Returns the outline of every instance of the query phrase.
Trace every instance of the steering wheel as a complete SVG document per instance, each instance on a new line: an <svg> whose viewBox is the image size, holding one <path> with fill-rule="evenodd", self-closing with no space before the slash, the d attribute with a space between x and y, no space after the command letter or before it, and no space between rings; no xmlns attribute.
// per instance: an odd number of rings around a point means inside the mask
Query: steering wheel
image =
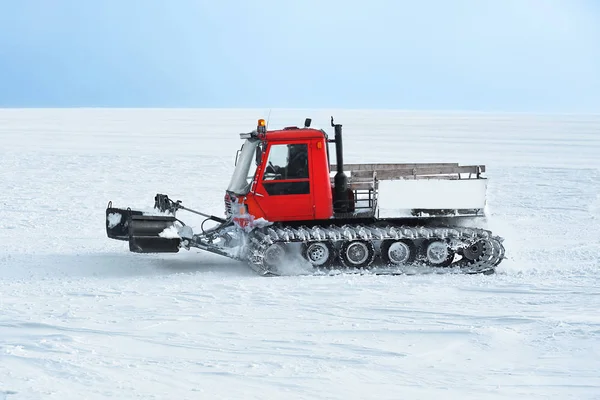
<svg viewBox="0 0 600 400"><path fill-rule="evenodd" d="M272 180L283 179L283 175L279 172L276 170L281 170L281 167L276 166L270 161L268 162L268 166L265 170L265 174L264 177L266 180L267 176L270 178L274 179Z"/></svg>

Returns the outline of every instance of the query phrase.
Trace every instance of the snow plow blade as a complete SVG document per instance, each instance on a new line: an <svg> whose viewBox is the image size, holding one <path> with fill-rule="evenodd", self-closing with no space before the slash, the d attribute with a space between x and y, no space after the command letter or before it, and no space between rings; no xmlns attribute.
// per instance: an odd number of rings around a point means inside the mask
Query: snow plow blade
<svg viewBox="0 0 600 400"><path fill-rule="evenodd" d="M129 209L112 208L112 202L109 202L106 212L106 228L107 236L112 239L127 241L129 240L129 222L132 215L142 215L142 211L136 211Z"/></svg>
<svg viewBox="0 0 600 400"><path fill-rule="evenodd" d="M161 216L145 215L140 211L125 209L113 208L110 203L106 211L106 226L107 236L112 239L128 241L130 251L137 253L178 253L181 239L172 235L160 236L166 229L174 225L176 218L171 216Z"/></svg>
<svg viewBox="0 0 600 400"><path fill-rule="evenodd" d="M168 216L155 216L133 215L130 220L129 227L129 247L131 252L142 253L178 253L181 239L178 237L166 237L160 236L161 232L174 225L176 218Z"/></svg>

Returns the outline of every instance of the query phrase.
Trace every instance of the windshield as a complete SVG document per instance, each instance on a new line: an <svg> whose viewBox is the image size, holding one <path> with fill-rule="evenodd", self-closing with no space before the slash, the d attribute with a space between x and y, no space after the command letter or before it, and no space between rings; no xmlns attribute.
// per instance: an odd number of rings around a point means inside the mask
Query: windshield
<svg viewBox="0 0 600 400"><path fill-rule="evenodd" d="M257 147L260 142L258 139L248 139L243 144L238 158L236 166L227 190L240 195L246 194L250 191L250 186L253 180L256 169L255 155Z"/></svg>

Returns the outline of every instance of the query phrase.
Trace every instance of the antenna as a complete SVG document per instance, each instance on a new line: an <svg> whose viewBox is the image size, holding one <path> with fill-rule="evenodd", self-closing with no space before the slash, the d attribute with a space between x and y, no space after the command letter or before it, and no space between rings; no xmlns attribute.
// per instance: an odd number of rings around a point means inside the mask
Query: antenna
<svg viewBox="0 0 600 400"><path fill-rule="evenodd" d="M266 128L268 131L268 127L271 113L271 109L269 109L269 111L266 124Z"/></svg>

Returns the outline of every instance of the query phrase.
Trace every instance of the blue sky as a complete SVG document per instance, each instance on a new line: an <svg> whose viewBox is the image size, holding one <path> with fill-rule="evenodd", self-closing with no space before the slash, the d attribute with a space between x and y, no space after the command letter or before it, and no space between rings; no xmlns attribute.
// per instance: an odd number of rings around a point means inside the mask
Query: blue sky
<svg viewBox="0 0 600 400"><path fill-rule="evenodd" d="M155 0L0 0L0 107L208 107L391 108L429 110L535 111L548 112L600 112L600 3L593 0L443 0L435 1L371 0L366 2L333 0L255 0L251 1Z"/></svg>

